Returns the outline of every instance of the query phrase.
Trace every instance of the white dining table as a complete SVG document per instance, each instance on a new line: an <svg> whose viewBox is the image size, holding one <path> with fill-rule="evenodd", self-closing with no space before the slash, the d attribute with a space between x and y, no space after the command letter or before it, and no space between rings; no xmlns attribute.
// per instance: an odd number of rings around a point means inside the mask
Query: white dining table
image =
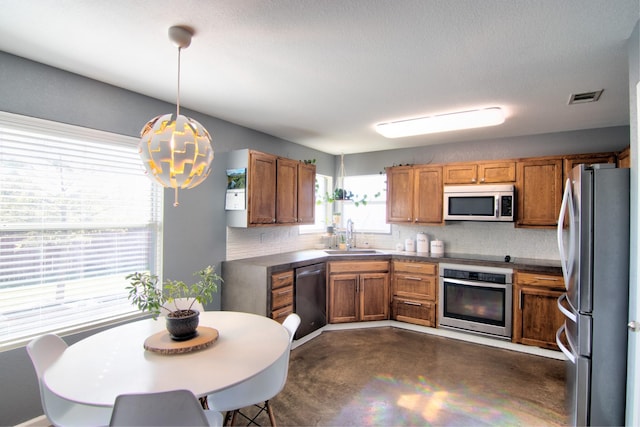
<svg viewBox="0 0 640 427"><path fill-rule="evenodd" d="M216 329L220 335L210 347L186 353L168 355L146 350L143 346L145 339L165 329L165 318L147 319L121 325L95 334L68 347L44 374L43 379L52 392L68 400L88 405L112 407L116 397L121 394L158 392L179 389L189 389L198 397L203 397L247 380L268 368L289 348L289 336L287 330L279 323L267 317L242 312L211 311L200 313L200 325Z"/></svg>

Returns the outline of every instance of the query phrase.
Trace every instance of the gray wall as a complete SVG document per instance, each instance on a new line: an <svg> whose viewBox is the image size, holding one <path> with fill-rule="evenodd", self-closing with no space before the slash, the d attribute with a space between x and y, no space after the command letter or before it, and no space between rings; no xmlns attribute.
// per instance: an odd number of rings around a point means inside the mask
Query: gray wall
<svg viewBox="0 0 640 427"><path fill-rule="evenodd" d="M630 144L629 126L612 127L548 134L543 134L509 138L427 146L423 147L366 153L353 155L345 155L344 159L346 175L374 174L383 171L385 167L401 164L422 164L501 159L614 151L620 151Z"/></svg>
<svg viewBox="0 0 640 427"><path fill-rule="evenodd" d="M164 230L164 274L166 278L191 280L192 272L208 264L220 265L226 251L226 235L224 203L226 155L234 149L251 148L295 159L317 158L318 173L333 175L338 158L211 117L183 109L183 113L199 121L212 133L215 152L214 168L209 178L197 188L180 192L180 207L173 209L173 190L166 190ZM173 111L174 105L0 52L0 110L137 137L142 126L153 116ZM628 126L567 133L425 147L345 156L345 167L349 175L383 172L385 166L402 163L423 163L491 159L584 152L620 150L630 143ZM42 414L35 375L24 347L0 353L0 384L10 385L0 389L0 425L14 425ZM71 343L83 338L85 333L65 338ZM212 305L219 308L219 300Z"/></svg>

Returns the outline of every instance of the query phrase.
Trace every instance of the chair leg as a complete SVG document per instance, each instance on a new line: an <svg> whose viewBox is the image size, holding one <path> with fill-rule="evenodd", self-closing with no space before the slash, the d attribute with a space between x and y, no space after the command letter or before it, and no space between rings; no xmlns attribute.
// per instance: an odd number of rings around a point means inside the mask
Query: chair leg
<svg viewBox="0 0 640 427"><path fill-rule="evenodd" d="M226 427L233 426L235 419L235 411L227 411L225 414L225 416L223 422L223 426Z"/></svg>
<svg viewBox="0 0 640 427"><path fill-rule="evenodd" d="M269 401L265 401L265 404L270 421L272 427L276 427L275 415Z"/></svg>

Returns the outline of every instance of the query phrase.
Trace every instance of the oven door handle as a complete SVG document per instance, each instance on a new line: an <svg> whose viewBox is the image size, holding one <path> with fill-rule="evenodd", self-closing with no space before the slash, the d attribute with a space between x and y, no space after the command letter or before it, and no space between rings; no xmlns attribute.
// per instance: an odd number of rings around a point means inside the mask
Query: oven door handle
<svg viewBox="0 0 640 427"><path fill-rule="evenodd" d="M470 281L458 279L447 278L441 277L443 283L449 283L479 287L486 287L500 289L504 289L508 286L511 286L511 284L499 284L487 282Z"/></svg>

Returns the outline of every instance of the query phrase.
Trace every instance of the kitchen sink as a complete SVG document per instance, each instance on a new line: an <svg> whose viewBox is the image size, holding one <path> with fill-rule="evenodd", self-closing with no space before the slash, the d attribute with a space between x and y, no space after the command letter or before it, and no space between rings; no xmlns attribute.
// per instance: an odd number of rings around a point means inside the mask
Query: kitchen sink
<svg viewBox="0 0 640 427"><path fill-rule="evenodd" d="M348 249L344 250L340 249L337 249L333 250L324 250L325 253L333 255L357 255L383 253L374 249Z"/></svg>

